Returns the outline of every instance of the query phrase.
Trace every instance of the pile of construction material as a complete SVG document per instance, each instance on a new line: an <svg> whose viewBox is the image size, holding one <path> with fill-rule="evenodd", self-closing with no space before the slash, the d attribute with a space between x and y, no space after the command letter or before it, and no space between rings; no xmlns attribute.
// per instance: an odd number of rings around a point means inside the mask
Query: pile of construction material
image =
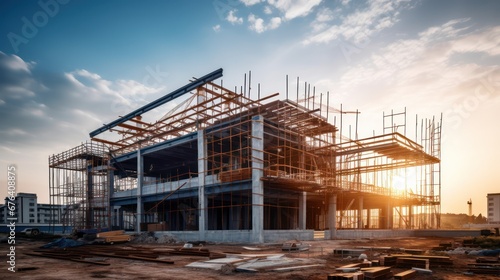
<svg viewBox="0 0 500 280"><path fill-rule="evenodd" d="M151 249L141 248L129 248L111 247L107 245L89 245L85 246L64 248L54 248L42 250L35 250L32 252L25 254L32 256L50 258L83 263L96 265L107 266L111 264L106 260L110 258L115 258L153 262L167 264L173 264L174 262L168 259L160 258L160 256L164 252L158 252ZM120 237L113 238L114 235L108 235L109 240L118 240Z"/></svg>
<svg viewBox="0 0 500 280"><path fill-rule="evenodd" d="M180 242L174 237L174 236L167 233L165 233L158 237L155 236L155 233L150 231L151 232L143 232L140 234L135 236L133 243L152 244L172 244Z"/></svg>
<svg viewBox="0 0 500 280"><path fill-rule="evenodd" d="M325 265L326 260L307 258L289 258L282 254L238 254L226 254L226 258L220 258L204 261L199 261L188 264L186 267L211 269L220 271L224 274L228 274L234 272L262 272L273 271L278 272L308 269Z"/></svg>
<svg viewBox="0 0 500 280"><path fill-rule="evenodd" d="M110 231L97 233L97 237L96 240L97 242L108 243L112 244L116 242L126 242L131 241L131 236L127 234L126 235L124 230L117 230L115 231Z"/></svg>
<svg viewBox="0 0 500 280"><path fill-rule="evenodd" d="M471 263L467 264L468 268L467 269L468 273L477 274L487 274L500 275L500 256L496 256L498 257L479 257L477 258L475 263Z"/></svg>
<svg viewBox="0 0 500 280"><path fill-rule="evenodd" d="M349 264L336 268L337 272L328 275L328 280L353 279L412 279L419 273L432 274L431 268L445 266L451 266L453 263L449 256L423 255L424 251L417 249L401 249L396 250L405 253L393 254L386 254L387 251L397 251L391 248L379 248L372 247L370 248L334 249L333 254L340 257L344 260L354 260L357 255L357 262ZM367 252L373 255L378 257L373 260L368 260ZM398 274L392 271L393 268L397 268ZM383 251L383 254L373 251ZM408 269L402 271L400 269Z"/></svg>

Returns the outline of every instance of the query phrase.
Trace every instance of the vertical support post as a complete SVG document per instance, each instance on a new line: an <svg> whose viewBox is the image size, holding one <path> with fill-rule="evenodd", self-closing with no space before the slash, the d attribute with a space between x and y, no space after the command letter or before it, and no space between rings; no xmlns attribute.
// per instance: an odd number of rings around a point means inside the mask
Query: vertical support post
<svg viewBox="0 0 500 280"><path fill-rule="evenodd" d="M304 230L306 229L306 218L307 194L306 192L302 192L299 197L299 229Z"/></svg>
<svg viewBox="0 0 500 280"><path fill-rule="evenodd" d="M120 205L120 208L118 210L118 225L120 228L121 229L125 229L124 218L124 211L122 207Z"/></svg>
<svg viewBox="0 0 500 280"><path fill-rule="evenodd" d="M368 229L371 228L371 209L368 208L367 211L367 227Z"/></svg>
<svg viewBox="0 0 500 280"><path fill-rule="evenodd" d="M392 229L393 213L392 205L391 204L390 200L388 200L387 203L386 210L386 214L387 218L386 219L386 223L385 228L388 229Z"/></svg>
<svg viewBox="0 0 500 280"><path fill-rule="evenodd" d="M408 223L407 227L408 229L412 229L413 227L413 207L414 206L410 205L408 207Z"/></svg>
<svg viewBox="0 0 500 280"><path fill-rule="evenodd" d="M205 237L207 221L207 209L205 191L205 179L207 164L207 156L205 135L204 130L198 130L197 138L198 162L198 226L199 236L200 240L204 241Z"/></svg>
<svg viewBox="0 0 500 280"><path fill-rule="evenodd" d="M328 216L327 221L328 219L328 225L330 232L329 240L330 239L335 239L337 234L336 229L337 224L336 222L337 202L337 195L335 194L331 194L329 198Z"/></svg>
<svg viewBox="0 0 500 280"><path fill-rule="evenodd" d="M112 225L116 224L112 220L112 215L110 214L115 214L113 209L114 209L112 205L111 204L111 198L114 192L114 170L108 168L108 181L107 179L108 185L106 203L108 219L107 223L111 231Z"/></svg>
<svg viewBox="0 0 500 280"><path fill-rule="evenodd" d="M88 165L87 168L87 184L86 201L87 199L86 207L85 228L89 229L93 228L94 224L93 209L94 195L93 188L93 184L92 165Z"/></svg>
<svg viewBox="0 0 500 280"><path fill-rule="evenodd" d="M363 207L364 209L363 203L364 201L362 196L361 195L358 199L358 228L363 230L364 226L363 219L364 221L363 212Z"/></svg>
<svg viewBox="0 0 500 280"><path fill-rule="evenodd" d="M262 116L259 115L252 117L252 138L251 142L252 148L252 238L251 236L252 242L260 243L264 242L263 228L264 222L264 187L262 179L264 173L264 122Z"/></svg>
<svg viewBox="0 0 500 280"><path fill-rule="evenodd" d="M141 154L141 150L140 145L137 151L137 204L136 209L137 207L136 220L136 234L140 234L141 230L140 226L142 222L143 205L142 200L143 175L143 158Z"/></svg>

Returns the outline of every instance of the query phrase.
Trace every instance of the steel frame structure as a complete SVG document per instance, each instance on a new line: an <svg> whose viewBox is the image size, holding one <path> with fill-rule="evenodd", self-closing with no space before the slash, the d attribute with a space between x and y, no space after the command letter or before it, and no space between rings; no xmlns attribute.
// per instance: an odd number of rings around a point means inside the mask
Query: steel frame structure
<svg viewBox="0 0 500 280"><path fill-rule="evenodd" d="M49 158L49 189L52 204L66 205L67 212L63 222L78 229L110 227L119 220L131 226L139 214L145 223L168 223L167 230L198 230L200 198L189 194L191 185L196 185L200 176L213 178L206 200L207 230L251 229L252 190L244 186L254 174L256 160L262 164L262 181L264 185L264 229L292 229L300 226L301 195L307 194L307 224L300 227L323 229L327 227L327 199L332 194L336 194L339 200L336 214L337 228L439 228L441 186L440 173L441 121L422 120L420 136L414 141L406 137L406 112L384 115L384 134L362 139L357 139L357 118L355 139L342 134L342 115L348 112L330 107L328 95L318 95L305 83L304 98L299 100L299 82L297 78L297 97L295 101L289 99L287 80L286 100L276 100L278 93L261 97L259 84L256 100L250 97L251 83L241 88L239 93L213 81L222 76L222 69L218 69L90 133L91 141ZM145 194L144 211L138 212L131 203L124 203L120 212L115 211L110 202L116 192L134 191L140 185L150 186L149 199ZM254 158L252 126L254 116L261 116L264 121L262 159ZM187 94L191 94L161 118L151 122L144 120L149 112ZM417 175L413 186L405 179L403 188L394 187L394 178L410 171ZM137 151L144 153L146 170L142 171L133 163ZM196 143L196 136L201 130L205 154L200 157ZM394 117L405 115L403 124L394 124ZM329 120L340 117L340 129ZM207 162L200 170L200 161ZM353 207L355 200L359 200L358 207ZM139 174L143 181L138 183ZM398 132L403 127L404 133Z"/></svg>

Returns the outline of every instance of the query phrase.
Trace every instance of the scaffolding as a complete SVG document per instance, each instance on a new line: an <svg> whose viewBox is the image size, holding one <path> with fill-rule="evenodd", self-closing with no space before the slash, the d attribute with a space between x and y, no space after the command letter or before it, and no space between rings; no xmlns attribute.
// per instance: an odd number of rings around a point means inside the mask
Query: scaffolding
<svg viewBox="0 0 500 280"><path fill-rule="evenodd" d="M187 85L126 115L90 133L92 141L49 158L51 203L66 205L63 223L78 229L117 226L126 229L137 229L136 221L140 217L145 231L150 223L158 230L195 231L200 229L201 211L207 211L206 230L252 230L253 192L251 186L254 174L263 174L258 180L263 182L264 230L283 230L300 228L327 229L328 198L335 193L338 199L336 215L337 228L439 228L441 186L440 177L440 156L441 120L422 120L420 133L415 132L415 141L406 136L406 112L383 115L383 134L358 140L358 111L337 110L330 105L330 94L316 94L315 88L306 83L301 89L298 77L295 101L290 98L288 76L286 80L285 100L278 100L279 92L261 96L260 83L251 98L251 73L245 77L243 88L231 90L213 81L223 75L220 69L192 81ZM343 135L344 114L356 114L355 134ZM161 106L175 99L178 104L156 120L151 118L151 110L161 111ZM256 139L254 125L262 121L262 148L256 148L251 142ZM301 208L307 202L306 224L301 224ZM139 211L135 203L142 198L144 210ZM200 198L198 191L202 186L206 188L205 197ZM139 166L139 157L143 157L143 171ZM261 152L262 158L254 157Z"/></svg>
<svg viewBox="0 0 500 280"><path fill-rule="evenodd" d="M54 211L58 211L57 206L62 206L61 220L60 222L63 226L63 231L69 231L75 228L80 229L105 229L110 227L110 197L109 158L107 149L104 145L94 142L87 142L64 152L49 157L49 189L50 201ZM52 231L56 221L52 221L51 225Z"/></svg>

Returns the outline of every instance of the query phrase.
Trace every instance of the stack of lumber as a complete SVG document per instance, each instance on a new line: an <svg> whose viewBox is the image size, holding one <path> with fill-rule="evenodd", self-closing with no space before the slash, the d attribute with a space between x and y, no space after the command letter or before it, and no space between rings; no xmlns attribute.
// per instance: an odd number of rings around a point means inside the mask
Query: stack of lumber
<svg viewBox="0 0 500 280"><path fill-rule="evenodd" d="M226 257L226 254L214 252L210 252L207 248L180 248L169 252L170 255L185 255L194 256L207 257L210 259L222 258Z"/></svg>
<svg viewBox="0 0 500 280"><path fill-rule="evenodd" d="M393 275L393 272L391 271L391 267L372 267L368 268L365 268L361 269L364 274L364 279L377 280L379 280L392 279Z"/></svg>
<svg viewBox="0 0 500 280"><path fill-rule="evenodd" d="M117 230L115 231L111 231L98 233L97 236L97 240L100 241L108 243L121 242L131 241L131 236L126 234L124 230Z"/></svg>
<svg viewBox="0 0 500 280"><path fill-rule="evenodd" d="M413 269L409 269L411 270L408 270L395 274L394 277L395 280L407 280L412 279L417 276L417 271Z"/></svg>
<svg viewBox="0 0 500 280"><path fill-rule="evenodd" d="M491 274L500 275L500 261L498 257L493 258L479 257L476 259L476 263L466 265L468 266L468 271L477 274Z"/></svg>
<svg viewBox="0 0 500 280"><path fill-rule="evenodd" d="M406 267L411 266L412 263L414 267L426 268L421 266L425 260L427 260L430 268L431 267L448 266L453 264L453 262L449 256L440 256L420 255L400 254L402 255L383 256L383 266L393 266Z"/></svg>
<svg viewBox="0 0 500 280"><path fill-rule="evenodd" d="M419 258L412 258L406 257L402 257L397 259L397 266L400 267L416 267L420 268L429 269L429 259Z"/></svg>

